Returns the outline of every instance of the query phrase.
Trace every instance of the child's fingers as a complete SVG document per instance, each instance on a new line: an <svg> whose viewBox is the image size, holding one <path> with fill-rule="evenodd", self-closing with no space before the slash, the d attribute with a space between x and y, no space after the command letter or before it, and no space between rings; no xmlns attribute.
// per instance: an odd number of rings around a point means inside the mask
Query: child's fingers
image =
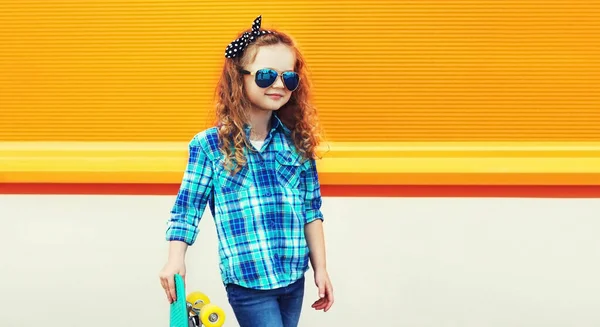
<svg viewBox="0 0 600 327"><path fill-rule="evenodd" d="M326 307L327 301L325 297L314 302L312 306L315 310L322 310Z"/></svg>
<svg viewBox="0 0 600 327"><path fill-rule="evenodd" d="M318 294L319 298L324 298L325 296L326 288L324 284L325 283L322 283L318 285Z"/></svg>
<svg viewBox="0 0 600 327"><path fill-rule="evenodd" d="M334 302L334 298L332 286L331 284L328 284L327 291L327 305L324 311L327 312L332 306Z"/></svg>
<svg viewBox="0 0 600 327"><path fill-rule="evenodd" d="M175 287L174 277L168 279L168 291L170 295L171 299L171 303L172 302L176 301L177 297Z"/></svg>
<svg viewBox="0 0 600 327"><path fill-rule="evenodd" d="M173 302L171 295L169 289L168 282L166 278L161 278L161 285L165 292L167 298L170 304L171 303Z"/></svg>
<svg viewBox="0 0 600 327"><path fill-rule="evenodd" d="M316 310L323 310L325 307L325 303L321 303L313 305L313 308Z"/></svg>
<svg viewBox="0 0 600 327"><path fill-rule="evenodd" d="M327 299L326 298L322 298L317 300L313 303L313 306L322 304L327 302Z"/></svg>
<svg viewBox="0 0 600 327"><path fill-rule="evenodd" d="M324 310L326 313L330 309L333 304L334 300L333 294L333 290L332 286L330 282L326 282L318 286L319 290L319 299L313 303L312 307L316 310Z"/></svg>
<svg viewBox="0 0 600 327"><path fill-rule="evenodd" d="M319 299L315 301L312 305L312 307L315 307L320 305L324 303L325 301L325 299Z"/></svg>
<svg viewBox="0 0 600 327"><path fill-rule="evenodd" d="M174 301L171 296L171 294L169 290L167 288L165 291L167 298L169 302L169 303L173 303Z"/></svg>
<svg viewBox="0 0 600 327"><path fill-rule="evenodd" d="M325 306L324 311L326 312L332 307L333 303L333 301L331 300L329 301L325 304Z"/></svg>

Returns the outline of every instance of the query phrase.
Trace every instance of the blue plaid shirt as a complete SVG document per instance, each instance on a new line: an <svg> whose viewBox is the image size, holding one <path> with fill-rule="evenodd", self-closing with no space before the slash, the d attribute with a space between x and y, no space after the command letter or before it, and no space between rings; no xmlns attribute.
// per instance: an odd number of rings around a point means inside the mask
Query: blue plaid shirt
<svg viewBox="0 0 600 327"><path fill-rule="evenodd" d="M233 177L222 166L223 157L218 147L218 138L216 126L199 133L189 142L189 158L169 221L166 236L167 241L182 241L190 245L194 243L198 234L198 225L208 203L215 223L219 242L220 271L223 282L256 289L271 289L286 286L301 277L308 270L309 252L304 233L304 225L318 219L322 219L320 186L314 160L303 160L291 144L290 132L274 114L272 127L260 152L246 150L247 165Z"/></svg>

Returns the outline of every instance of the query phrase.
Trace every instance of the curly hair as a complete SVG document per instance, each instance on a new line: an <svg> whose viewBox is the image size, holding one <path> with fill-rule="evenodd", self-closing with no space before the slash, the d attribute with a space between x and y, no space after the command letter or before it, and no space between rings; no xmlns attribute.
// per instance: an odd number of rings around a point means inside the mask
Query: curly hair
<svg viewBox="0 0 600 327"><path fill-rule="evenodd" d="M317 118L316 109L311 100L311 85L305 60L292 37L282 32L270 29L273 33L261 35L257 40L248 46L242 56L225 60L221 75L216 90L216 122L220 142L219 147L224 156L224 163L225 169L235 174L247 163L244 153L244 149L254 150L248 142L243 126L248 123L251 104L247 98L244 90L243 77L240 69L254 60L260 46L284 44L294 51L296 60L294 69L300 76L300 85L291 95L289 101L278 110L277 115L285 126L290 130L293 146L304 159L316 159L316 150L321 138L320 128ZM241 32L238 37L245 33Z"/></svg>

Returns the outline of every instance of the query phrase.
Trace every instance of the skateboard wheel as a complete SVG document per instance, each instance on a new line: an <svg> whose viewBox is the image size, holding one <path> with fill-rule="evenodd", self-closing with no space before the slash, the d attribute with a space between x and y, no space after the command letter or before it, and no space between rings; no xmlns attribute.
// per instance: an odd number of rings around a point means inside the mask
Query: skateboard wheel
<svg viewBox="0 0 600 327"><path fill-rule="evenodd" d="M187 302L191 305L191 310L192 310L194 314L198 315L203 306L210 303L210 300L208 296L201 292L192 292L187 296L186 301Z"/></svg>
<svg viewBox="0 0 600 327"><path fill-rule="evenodd" d="M207 327L220 327L224 325L225 319L225 314L222 308L219 307L214 304L210 303L204 305L200 311L200 319L203 325Z"/></svg>

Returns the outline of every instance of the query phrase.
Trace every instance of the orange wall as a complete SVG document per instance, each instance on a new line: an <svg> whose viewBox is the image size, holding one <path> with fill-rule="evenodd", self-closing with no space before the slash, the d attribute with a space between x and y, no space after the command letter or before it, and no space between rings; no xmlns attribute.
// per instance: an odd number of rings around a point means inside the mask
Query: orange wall
<svg viewBox="0 0 600 327"><path fill-rule="evenodd" d="M335 0L270 2L266 1L153 1L123 0L45 1L0 0L0 141L54 140L59 141L186 141L208 123L216 75L223 60L223 50L239 29L249 27L255 16L262 13L264 27L281 27L295 35L307 56L313 72L316 98L329 141L438 141L443 140L466 141L600 141L600 86L599 1L562 0L478 1L343 1Z"/></svg>

